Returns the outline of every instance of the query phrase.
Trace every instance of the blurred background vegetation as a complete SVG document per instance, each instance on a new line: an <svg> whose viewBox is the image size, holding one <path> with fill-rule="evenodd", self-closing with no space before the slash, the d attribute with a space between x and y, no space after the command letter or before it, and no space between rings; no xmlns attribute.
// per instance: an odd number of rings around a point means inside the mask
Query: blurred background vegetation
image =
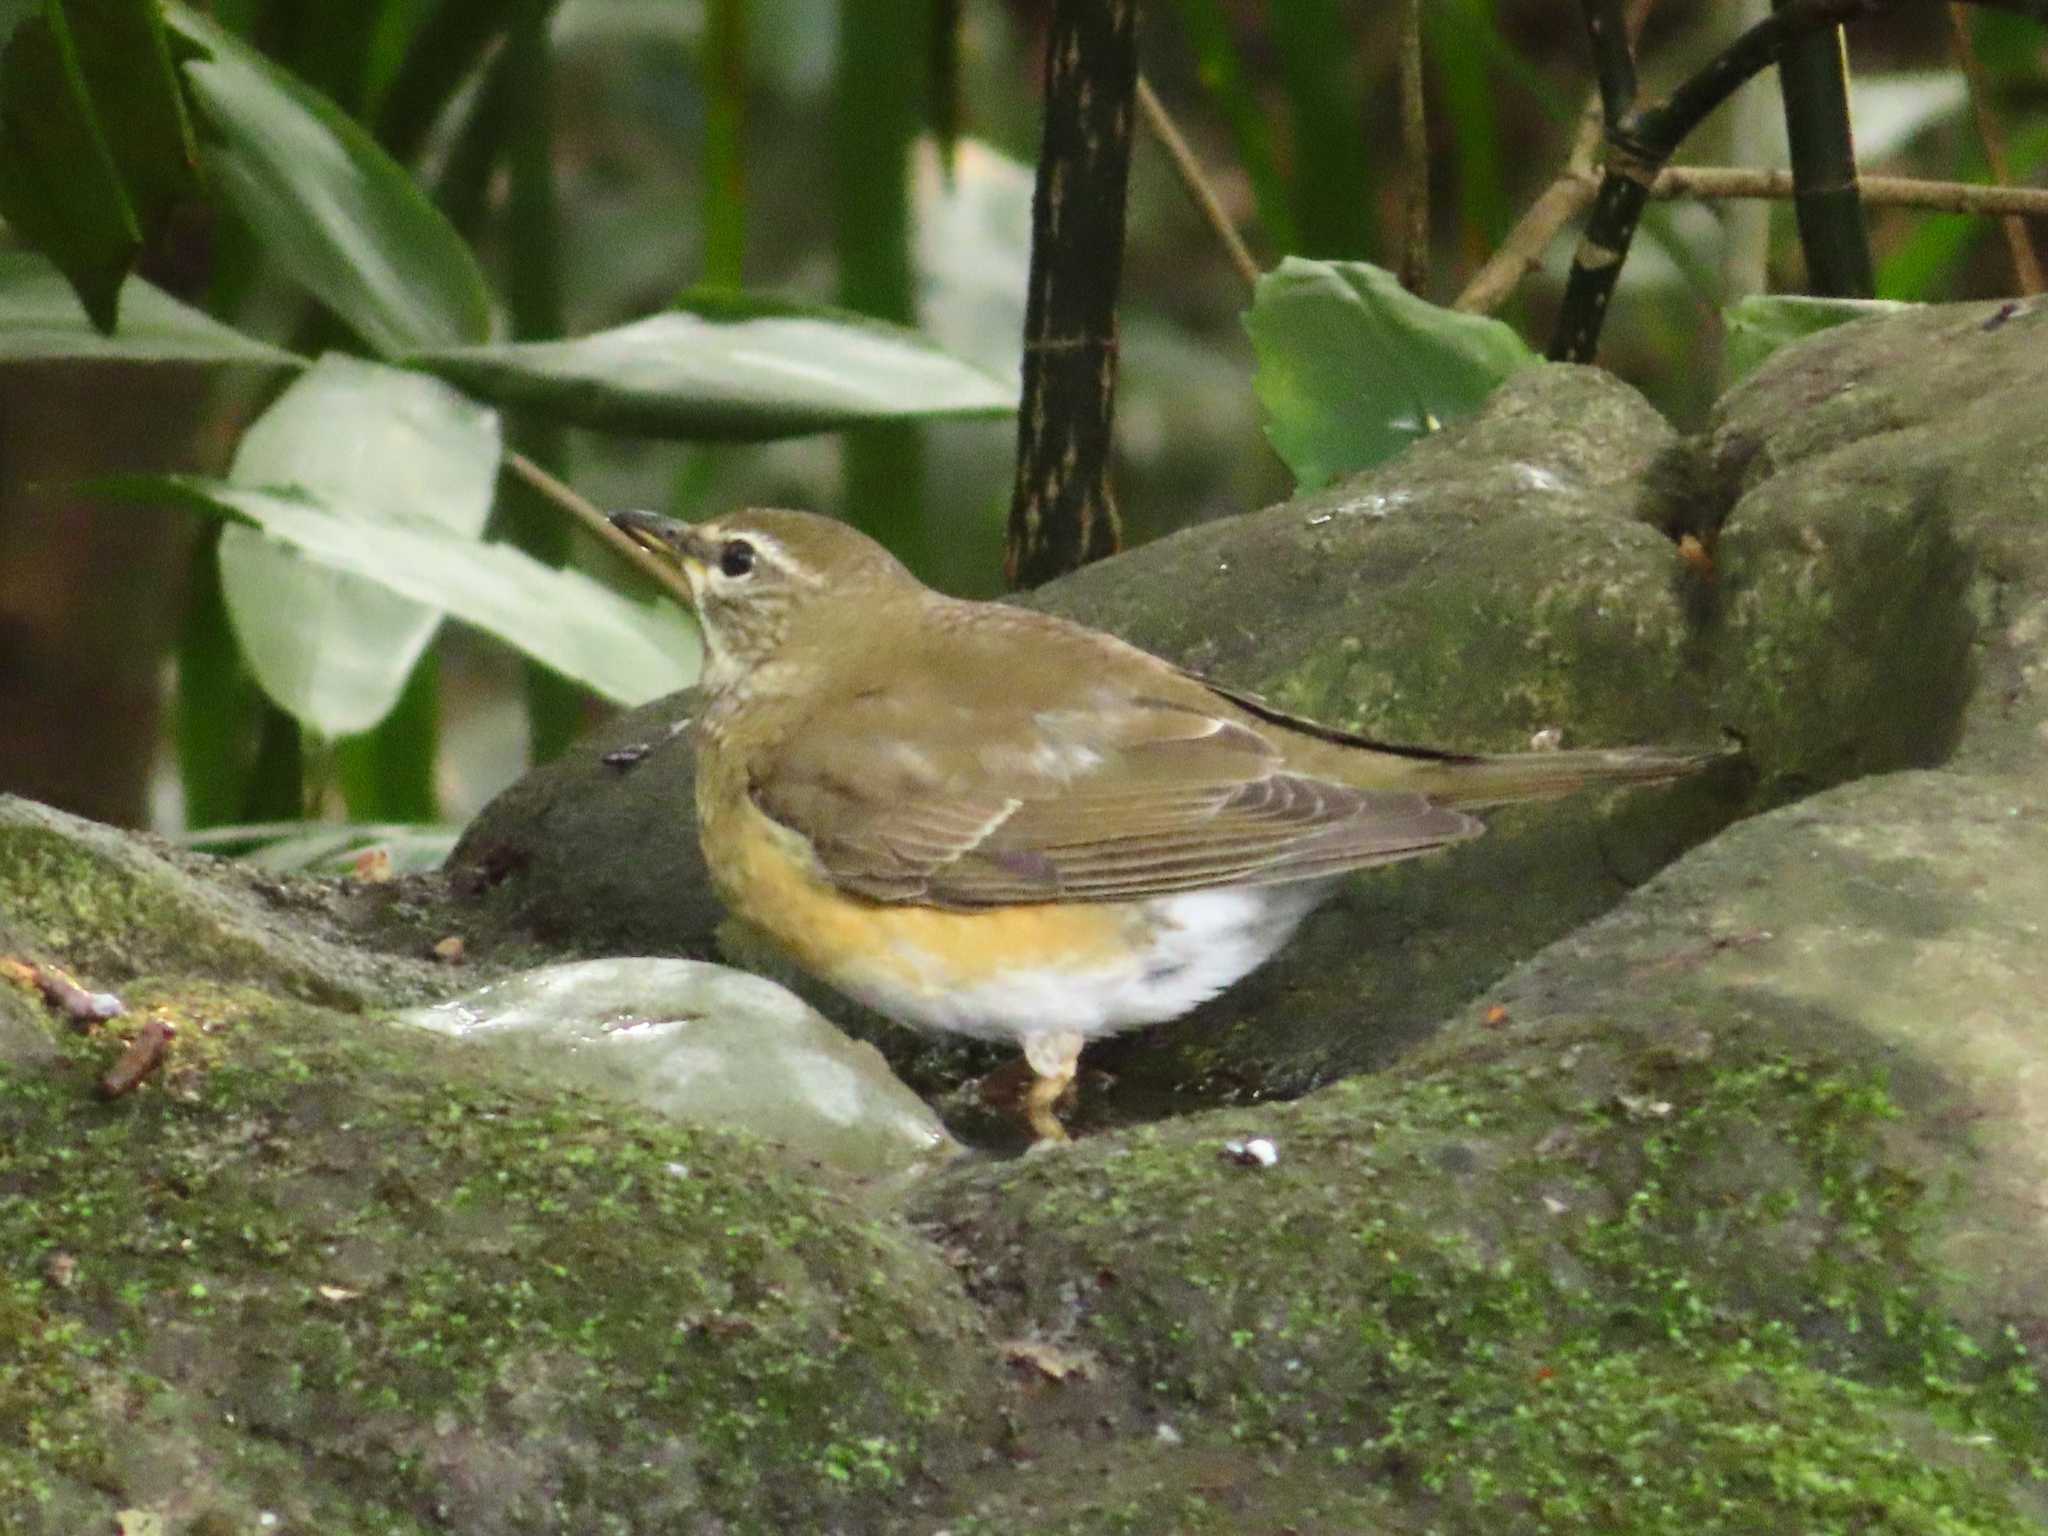
<svg viewBox="0 0 2048 1536"><path fill-rule="evenodd" d="M578 335L656 312L687 291L740 290L825 302L919 327L954 354L1014 380L1022 325L1044 2L978 0L214 0L211 15L372 129L478 252L512 337ZM0 787L106 820L194 836L209 827L330 821L459 824L535 757L555 753L605 706L467 629L444 625L390 720L364 737L321 742L261 700L226 635L212 523L177 511L95 500L72 487L115 471L223 471L242 431L285 381L260 371L43 361L0 366ZM1398 92L1404 7L1325 0L1152 0L1142 15L1141 64L1263 269L1290 253L1400 265L1409 200ZM1003 418L878 426L749 445L687 443L581 430L511 410L505 436L598 502L697 517L746 501L837 511L881 533L931 581L963 595L997 591L1016 428ZM1262 434L1243 315L1251 296L1153 139L1140 135L1132 170L1115 479L1128 543L1281 498L1293 482ZM1562 0L1431 0L1420 8L1429 142L1426 296L1449 304L1567 160L1593 81L1579 8ZM2042 30L2009 16L1970 10L1963 26L1981 79L1974 103L1947 6L1909 6L1849 33L1858 156L1863 170L1987 181L1984 118L2001 134L2009 178L2033 184L2048 153ZM1600 356L1683 426L1698 422L1724 380L1722 309L1743 295L1805 287L1789 204L1655 202L1622 279ZM275 281L250 230L213 204L183 208L146 245L139 271L163 289L253 334L310 351L347 341L334 322ZM2021 283L2000 226L1985 218L1872 208L1878 296L1915 302L2013 293ZM1664 0L1651 8L1639 55L1647 89L1670 85L1760 15L1769 0ZM1783 166L1784 112L1768 75L1710 121L1680 163ZM492 526L537 555L621 576L560 514L506 481ZM1497 312L1540 350L1571 254L1569 228ZM344 845L269 832L221 834L206 843L301 862Z"/></svg>

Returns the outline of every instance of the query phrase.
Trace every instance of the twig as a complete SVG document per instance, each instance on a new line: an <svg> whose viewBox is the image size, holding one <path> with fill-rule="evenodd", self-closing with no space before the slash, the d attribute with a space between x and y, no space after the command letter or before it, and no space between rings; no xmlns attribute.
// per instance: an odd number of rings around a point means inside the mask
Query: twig
<svg viewBox="0 0 2048 1536"><path fill-rule="evenodd" d="M1166 150L1186 191L1213 231L1224 251L1248 287L1255 286L1260 272L1200 163L1147 79L1140 73L1136 86L1137 100L1148 129Z"/></svg>
<svg viewBox="0 0 2048 1536"><path fill-rule="evenodd" d="M1430 256L1430 161L1426 108L1422 35L1422 0L1408 0L1404 7L1400 51L1400 89L1404 176L1405 227L1399 274L1400 281L1407 290L1421 295L1427 287Z"/></svg>
<svg viewBox="0 0 2048 1536"><path fill-rule="evenodd" d="M144 1022L119 1059L103 1076L98 1085L99 1096L108 1100L120 1098L131 1092L163 1064L176 1033L175 1025L159 1017L151 1017Z"/></svg>
<svg viewBox="0 0 2048 1536"><path fill-rule="evenodd" d="M1794 0L1746 31L1664 99L1630 111L1624 120L1608 123L1606 169L1575 258L1549 350L1553 360L1584 362L1592 360L1610 298L1656 176L1689 133L1738 87L1777 59L1793 41L1853 20L1898 9L1905 0ZM2048 17L2048 0L1972 0L1979 4L2041 20Z"/></svg>
<svg viewBox="0 0 2048 1536"><path fill-rule="evenodd" d="M1991 216L2048 216L2048 189L2001 186L1889 176L1864 176L1859 179L1865 205ZM1661 170L1651 191L1653 199L1695 198L1706 200L1752 199L1781 200L1794 196L1793 178L1788 171L1686 166Z"/></svg>
<svg viewBox="0 0 2048 1536"><path fill-rule="evenodd" d="M1947 7L1956 55L1966 81L1992 181L2003 187L2011 182L2009 153L2003 127L1991 107L1989 83L1981 60L1974 47L1963 6L1952 3ZM2001 220L2021 294L2034 294L2043 291L2043 273L2024 219L2014 213Z"/></svg>
<svg viewBox="0 0 2048 1536"><path fill-rule="evenodd" d="M1598 175L1588 167L1568 167L1526 212L1521 222L1453 304L1455 310L1486 314L1502 303L1523 277L1538 265L1544 249L1568 220L1591 203L1598 187ZM1864 174L1859 180L1864 205L1985 216L2048 217L2048 189L2002 186ZM1725 167L1683 166L1661 170L1649 192L1653 200L1789 200L1795 196L1794 180L1789 171Z"/></svg>
<svg viewBox="0 0 2048 1536"><path fill-rule="evenodd" d="M520 452L507 451L504 464L535 491L573 515L592 533L662 587L687 603L690 595L679 575L616 529L602 510Z"/></svg>
<svg viewBox="0 0 2048 1536"><path fill-rule="evenodd" d="M1568 163L1555 181L1535 200L1500 245L1453 302L1453 309L1469 313L1489 313L1503 303L1529 272L1535 269L1558 232L1591 205L1600 182L1592 160L1601 139L1602 122L1597 98L1587 106Z"/></svg>
<svg viewBox="0 0 2048 1536"><path fill-rule="evenodd" d="M1556 180L1531 205L1499 247L1454 301L1452 308L1467 313L1488 313L1499 306L1539 261L1559 231L1591 205L1599 185L1594 163L1602 140L1604 120L1601 92L1597 89L1588 97L1566 164ZM1632 45L1644 25L1653 0L1632 0L1625 19L1626 35Z"/></svg>
<svg viewBox="0 0 2048 1536"><path fill-rule="evenodd" d="M126 1010L116 994L88 991L61 970L53 966L0 957L0 976L39 991L46 1002L61 1013L77 1028L84 1029L118 1016Z"/></svg>

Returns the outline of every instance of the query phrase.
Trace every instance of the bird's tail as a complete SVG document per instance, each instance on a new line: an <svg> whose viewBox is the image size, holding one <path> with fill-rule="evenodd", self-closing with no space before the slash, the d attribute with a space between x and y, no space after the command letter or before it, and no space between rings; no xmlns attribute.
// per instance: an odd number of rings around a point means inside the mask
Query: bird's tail
<svg viewBox="0 0 2048 1536"><path fill-rule="evenodd" d="M1468 809L1558 797L1583 788L1657 784L1681 778L1740 754L1739 745L1706 750L1676 751L1651 748L1556 750L1497 756L1448 757L1437 761L1416 761L1409 783L1443 805Z"/></svg>

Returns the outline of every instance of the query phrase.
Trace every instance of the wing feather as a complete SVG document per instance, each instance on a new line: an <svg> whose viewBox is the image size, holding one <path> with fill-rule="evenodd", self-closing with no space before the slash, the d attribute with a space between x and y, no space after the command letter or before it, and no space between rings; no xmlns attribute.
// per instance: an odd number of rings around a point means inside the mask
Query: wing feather
<svg viewBox="0 0 2048 1536"><path fill-rule="evenodd" d="M805 836L832 881L872 900L964 908L1023 902L1127 900L1223 885L1285 883L1414 856L1475 835L1481 824L1414 791L1360 788L1291 772L1277 746L1258 730L1196 702L1104 692L1090 707L1023 712L1004 699L980 711L955 707L943 713L944 732L910 715L899 699L867 695L835 705L758 769L751 790L762 811Z"/></svg>

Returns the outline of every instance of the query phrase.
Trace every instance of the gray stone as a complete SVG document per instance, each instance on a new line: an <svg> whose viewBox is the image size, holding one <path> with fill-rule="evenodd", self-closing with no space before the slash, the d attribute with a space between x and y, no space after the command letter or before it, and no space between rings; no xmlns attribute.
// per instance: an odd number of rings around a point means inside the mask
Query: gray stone
<svg viewBox="0 0 2048 1536"><path fill-rule="evenodd" d="M1801 790L1879 768L1956 762L2022 770L2039 766L2048 735L2048 473L2038 447L2048 385L2040 360L2048 307L2031 300L2013 309L1994 304L1944 305L1846 325L1779 352L1718 404L1704 442L1708 517L1723 524L1717 553L1727 571L1719 605L1717 701L1760 742L1764 774Z"/></svg>
<svg viewBox="0 0 2048 1536"><path fill-rule="evenodd" d="M650 959L575 962L516 973L447 1000L400 1014L398 1021L458 1037L549 1083L582 1085L689 1126L745 1131L858 1177L919 1172L958 1150L928 1106L894 1077L874 1047L851 1039L790 992L765 979L703 962Z"/></svg>
<svg viewBox="0 0 2048 1536"><path fill-rule="evenodd" d="M1715 1054L1721 1040L1765 1034L1777 1049L1865 1072L1904 1112L1890 1150L1943 1199L1936 1259L1970 1295L1978 1319L2025 1319L2031 1337L2048 1340L2048 988L2048 774L2018 780L1940 770L1867 777L1730 829L1655 878L1619 909L1561 941L1487 993L1478 1008L1505 1007L1511 1032L1559 1033L1598 1025L1642 1053ZM1579 1090L1593 1096L1616 1087L1584 1071Z"/></svg>
<svg viewBox="0 0 2048 1536"><path fill-rule="evenodd" d="M693 696L688 691L626 712L574 743L559 759L536 768L493 800L465 830L447 863L450 880L467 899L470 918L493 932L531 933L559 953L603 954L640 953L710 958L717 954L715 931L723 915L704 869L695 827L693 761L686 732Z"/></svg>

